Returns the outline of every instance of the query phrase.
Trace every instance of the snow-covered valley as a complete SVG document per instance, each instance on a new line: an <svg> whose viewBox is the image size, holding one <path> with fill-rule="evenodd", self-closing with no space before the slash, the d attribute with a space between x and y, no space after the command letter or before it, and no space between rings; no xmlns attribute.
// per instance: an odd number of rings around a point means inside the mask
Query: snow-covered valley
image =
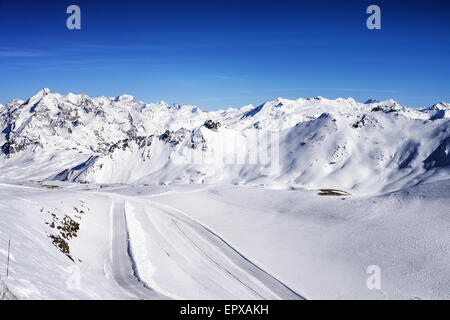
<svg viewBox="0 0 450 320"><path fill-rule="evenodd" d="M373 197L321 197L317 192L302 190L268 190L261 187L221 186L136 187L119 185L109 186L61 184L59 189L49 189L38 184L18 185L1 185L0 243L12 242L12 258L9 277L2 279L14 296L25 299L245 299L449 299L449 275L450 253L449 227L450 179ZM57 235L61 232L47 223L62 220L67 216L80 224L77 236L67 240L71 260L54 245L48 235ZM368 290L366 268L377 264L381 270L381 290ZM6 261L6 245L0 251L0 261ZM1 265L1 274L5 274L5 266Z"/></svg>
<svg viewBox="0 0 450 320"><path fill-rule="evenodd" d="M194 106L168 105L164 103L146 104L130 96L91 98L85 95L59 95L45 88L26 101L14 100L0 108L0 298L43 299L450 299L450 105L444 102L421 109L409 109L392 100L359 103L350 98L330 100L321 97L295 100L279 99L257 106L206 112ZM381 288L369 290L367 268L376 265L381 270ZM9 239L12 243L9 276L5 278Z"/></svg>

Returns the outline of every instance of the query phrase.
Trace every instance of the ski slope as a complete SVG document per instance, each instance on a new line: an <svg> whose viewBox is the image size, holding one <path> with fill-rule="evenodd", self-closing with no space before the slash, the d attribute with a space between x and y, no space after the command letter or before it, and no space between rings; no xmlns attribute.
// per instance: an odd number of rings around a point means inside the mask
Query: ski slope
<svg viewBox="0 0 450 320"><path fill-rule="evenodd" d="M124 201L113 201L111 208L111 249L113 276L114 280L123 288L125 292L129 294L136 299L149 299L153 300L158 299L166 299L168 298L155 291L143 282L140 277L137 268L136 263L130 241L130 233L126 217L125 205Z"/></svg>
<svg viewBox="0 0 450 320"><path fill-rule="evenodd" d="M136 202L130 209L135 231L142 234L136 234L136 246L142 246L136 251L142 254L139 258L138 271L142 265L142 277L157 287L168 285L165 280L172 275L174 279L172 292L177 292L183 297L191 299L217 298L211 292L221 292L219 298L224 299L231 299L238 297L245 299L303 299L301 296L272 276L255 265L221 238L202 225L175 209L168 206L142 200L139 207ZM152 261L158 261L158 266L151 266Z"/></svg>
<svg viewBox="0 0 450 320"><path fill-rule="evenodd" d="M23 299L313 299L449 299L448 267L450 246L448 213L450 180L417 186L393 193L367 197L356 196L336 197L319 196L317 191L297 190L272 190L263 188L226 185L194 186L162 186L88 185L65 183L54 184L58 189L35 183L19 185L1 184L0 189L4 196L0 201L0 244L12 240L12 253L10 277L1 279L10 296ZM47 210L61 218L67 215L80 222L78 235L69 241L71 260L54 245L48 235L57 232L46 224L52 217ZM369 265L379 265L382 273L381 290L369 290L366 285L368 275L365 271ZM0 250L0 262L7 259L4 245ZM79 282L72 280L78 271ZM4 274L4 265L0 265L0 274Z"/></svg>
<svg viewBox="0 0 450 320"><path fill-rule="evenodd" d="M125 195L86 190L79 190L70 192L52 191L50 193L62 193L59 199L66 199L71 203L76 203L78 198L83 199L89 198L100 206L110 199L109 213L103 209L102 217L97 217L86 226L96 233L98 226L106 222L109 226L103 235L106 239L97 240L95 244L89 241L98 238L98 234L87 234L85 238L72 240L75 250L71 256L76 261L65 259L63 264L54 266L59 269L65 269L69 276L73 269L72 262L79 266L84 273L79 288L72 288L67 282L67 274L62 273L59 279L54 275L55 285L62 285L61 292L46 292L41 295L40 290L48 291L51 287L34 287L34 292L29 292L26 285L22 286L16 275L17 270L16 265L28 265L29 270L20 270L20 277L29 277L37 273L33 269L33 265L40 259L36 249L36 256L23 255L20 262L13 256L11 276L3 280L18 293L20 298L107 298L111 295L125 299L304 299L303 297L259 267L255 265L220 237L208 229L177 210L155 202ZM39 212L38 208L45 205L46 192L39 187L2 185L25 204L25 208L33 207L35 212ZM94 284L99 279L90 277L102 270L92 270L103 260L103 277L109 295L104 292L89 292L97 289ZM40 225L26 224L24 232L28 237L30 230L43 229L42 219ZM21 244L17 239L11 239L15 247L13 252L22 251ZM44 194L41 203L28 199L28 194L36 198L40 192ZM80 286L85 282L95 286L90 289L85 289ZM7 230L1 233L2 237L13 235ZM41 242L46 238L41 231L38 235ZM33 281L42 284L43 279L39 278ZM101 248L104 254L98 252L96 248ZM52 253L57 253L57 248L53 248ZM26 293L20 297L21 291ZM24 193L23 197L16 196Z"/></svg>

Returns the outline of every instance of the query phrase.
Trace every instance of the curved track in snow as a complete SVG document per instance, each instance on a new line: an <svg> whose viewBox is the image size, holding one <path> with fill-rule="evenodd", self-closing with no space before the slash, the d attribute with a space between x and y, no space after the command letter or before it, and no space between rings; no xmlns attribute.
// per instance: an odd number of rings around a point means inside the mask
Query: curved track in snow
<svg viewBox="0 0 450 320"><path fill-rule="evenodd" d="M110 237L111 243L111 254L113 278L131 297L138 299L168 299L150 288L140 280L139 276L130 246L128 229L124 201L113 201L111 212L111 233Z"/></svg>
<svg viewBox="0 0 450 320"><path fill-rule="evenodd" d="M192 299L304 299L303 297L277 279L260 268L253 263L219 236L198 222L190 218L182 212L166 205L147 200L134 200L121 203L115 205L114 225L125 226L115 230L120 236L114 235L114 245L113 250L121 250L123 257L127 254L131 258L133 274L126 278L121 285L138 296L150 299L161 296L149 288L161 288L171 296ZM120 278L124 271L130 270L128 265L116 267L115 278ZM128 251L119 245L128 238ZM120 234L123 230L128 230L129 235ZM131 282L133 275L138 281ZM117 259L120 264L124 259ZM117 222L121 218L123 222ZM126 227L128 218L129 223Z"/></svg>

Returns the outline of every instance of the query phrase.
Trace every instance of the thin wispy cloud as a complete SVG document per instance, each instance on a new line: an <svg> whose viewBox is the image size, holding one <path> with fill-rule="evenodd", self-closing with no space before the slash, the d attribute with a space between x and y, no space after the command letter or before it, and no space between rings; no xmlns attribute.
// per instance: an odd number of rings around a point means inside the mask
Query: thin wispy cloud
<svg viewBox="0 0 450 320"><path fill-rule="evenodd" d="M22 49L6 47L0 47L0 57L17 57L22 58L37 57L41 57L50 55L50 52L46 51L30 49Z"/></svg>
<svg viewBox="0 0 450 320"><path fill-rule="evenodd" d="M227 80L240 81L244 81L244 79L242 78L233 77L229 76L221 75L216 75L215 77L222 80Z"/></svg>
<svg viewBox="0 0 450 320"><path fill-rule="evenodd" d="M33 57L66 56L78 56L81 54L101 54L115 52L140 54L163 53L170 53L175 51L173 50L188 50L201 49L209 46L212 48L216 47L212 44L206 44L199 42L185 42L187 43L167 44L138 44L126 45L126 46L118 44L90 44L88 43L72 45L74 44L64 44L62 43L56 46L53 45L52 50L48 50L45 48L40 49L23 47L22 46L10 47L0 47L0 57L14 57L18 58Z"/></svg>
<svg viewBox="0 0 450 320"><path fill-rule="evenodd" d="M403 92L398 90L384 89L378 89L356 88L339 88L319 87L299 87L295 88L290 88L274 89L270 89L266 91L273 92L280 92L299 91L314 90L329 91L350 92L357 92L378 93L399 93Z"/></svg>

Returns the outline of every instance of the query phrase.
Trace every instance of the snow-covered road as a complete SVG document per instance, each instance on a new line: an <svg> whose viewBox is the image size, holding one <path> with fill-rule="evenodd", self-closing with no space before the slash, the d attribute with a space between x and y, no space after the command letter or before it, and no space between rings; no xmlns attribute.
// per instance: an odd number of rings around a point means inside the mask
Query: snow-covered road
<svg viewBox="0 0 450 320"><path fill-rule="evenodd" d="M165 297L155 291L163 292L174 298L187 297L195 299L204 297L230 299L237 297L248 299L304 299L300 295L254 264L212 231L175 209L149 200L127 201L116 200L113 205L112 262L114 278L124 289L139 298L152 299ZM172 293L177 291L178 295Z"/></svg>
<svg viewBox="0 0 450 320"><path fill-rule="evenodd" d="M166 299L168 298L156 292L141 281L137 270L136 269L136 264L131 251L129 240L129 232L126 219L126 213L124 203L124 201L114 201L111 208L111 232L110 236L111 242L111 256L113 277L117 284L123 288L125 292L130 294L132 297L140 299Z"/></svg>

